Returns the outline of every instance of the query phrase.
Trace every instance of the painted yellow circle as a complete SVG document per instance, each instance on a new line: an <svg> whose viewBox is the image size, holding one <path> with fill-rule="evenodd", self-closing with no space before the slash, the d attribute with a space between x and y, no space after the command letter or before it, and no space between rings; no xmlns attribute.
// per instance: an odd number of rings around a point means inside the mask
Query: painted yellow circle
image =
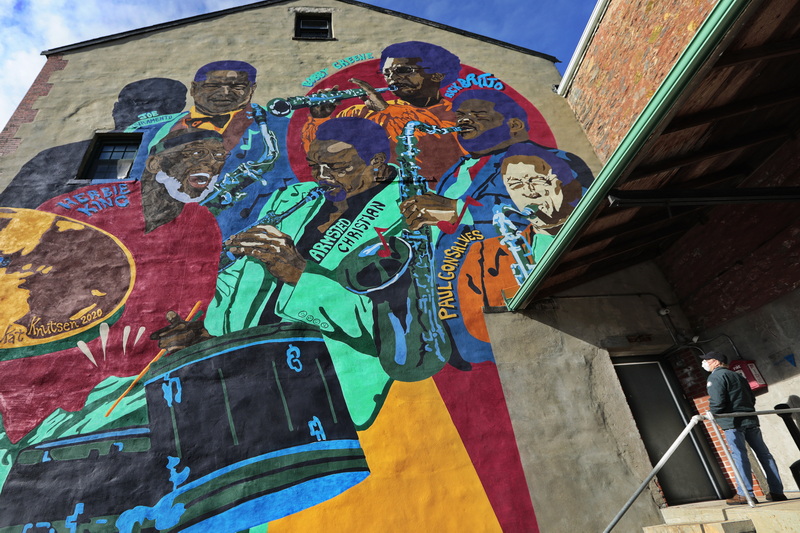
<svg viewBox="0 0 800 533"><path fill-rule="evenodd" d="M101 229L70 218L43 211L0 207L0 324L0 352L56 342L85 333L105 321L114 320L131 293L135 279L135 264L131 253L116 237Z"/></svg>

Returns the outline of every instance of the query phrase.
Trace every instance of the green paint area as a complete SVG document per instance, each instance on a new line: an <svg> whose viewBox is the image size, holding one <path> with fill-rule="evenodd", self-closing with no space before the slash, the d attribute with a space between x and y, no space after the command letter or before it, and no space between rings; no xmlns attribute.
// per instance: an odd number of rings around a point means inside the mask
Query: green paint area
<svg viewBox="0 0 800 533"><path fill-rule="evenodd" d="M143 386L136 387L122 400L108 418L104 416L112 404L127 388L135 377L109 377L92 390L88 397L84 408L76 412L69 412L59 409L52 413L38 426L17 443L11 443L4 431L0 433L0 484L4 482L14 462L18 460L26 464L32 464L43 458L44 448L26 449L62 438L98 432L120 430L128 428L145 426L149 423L145 399L145 390ZM92 449L96 450L101 454L109 452L113 442L108 441L50 450L52 459L63 460L86 458ZM135 452L149 450L149 438L125 438L125 451Z"/></svg>

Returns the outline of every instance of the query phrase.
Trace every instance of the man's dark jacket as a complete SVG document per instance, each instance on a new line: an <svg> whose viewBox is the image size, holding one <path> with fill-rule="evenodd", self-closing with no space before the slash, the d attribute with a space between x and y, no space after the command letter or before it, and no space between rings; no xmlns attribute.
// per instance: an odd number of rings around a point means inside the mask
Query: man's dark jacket
<svg viewBox="0 0 800 533"><path fill-rule="evenodd" d="M710 396L709 401L710 411L715 415L724 413L745 412L755 412L755 398L746 379L738 373L725 368L716 368L708 378L707 389ZM758 417L717 418L717 422L722 429L742 428L759 426Z"/></svg>

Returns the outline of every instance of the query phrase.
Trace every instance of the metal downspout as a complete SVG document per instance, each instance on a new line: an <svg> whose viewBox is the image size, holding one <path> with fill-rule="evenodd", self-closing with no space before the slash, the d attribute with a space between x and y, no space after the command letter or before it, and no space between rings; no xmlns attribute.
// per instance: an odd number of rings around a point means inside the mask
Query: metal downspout
<svg viewBox="0 0 800 533"><path fill-rule="evenodd" d="M720 0L708 16L633 125L602 169L573 213L568 219L535 268L513 297L506 300L507 310L516 311L525 306L561 257L569 248L597 208L672 107L700 68L709 60L712 52L752 0Z"/></svg>

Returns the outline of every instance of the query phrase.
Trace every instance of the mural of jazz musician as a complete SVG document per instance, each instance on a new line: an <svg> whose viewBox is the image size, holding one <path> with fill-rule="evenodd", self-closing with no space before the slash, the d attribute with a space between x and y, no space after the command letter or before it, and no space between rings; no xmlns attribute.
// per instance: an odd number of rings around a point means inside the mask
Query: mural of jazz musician
<svg viewBox="0 0 800 533"><path fill-rule="evenodd" d="M200 65L188 90L194 102L187 111L151 112L123 127L143 135L129 180L85 185L33 205L0 206L0 293L2 297L0 355L0 533L39 531L303 531L307 530L444 531L459 522L466 531L536 531L536 523L481 309L502 303L502 291L521 286L592 182L594 176L580 158L561 149L539 111L499 78L460 62L456 54L434 44L413 41L387 45L380 56L344 68L303 95L255 104L257 68L239 58ZM14 179L13 190L24 191L26 175Z"/></svg>

